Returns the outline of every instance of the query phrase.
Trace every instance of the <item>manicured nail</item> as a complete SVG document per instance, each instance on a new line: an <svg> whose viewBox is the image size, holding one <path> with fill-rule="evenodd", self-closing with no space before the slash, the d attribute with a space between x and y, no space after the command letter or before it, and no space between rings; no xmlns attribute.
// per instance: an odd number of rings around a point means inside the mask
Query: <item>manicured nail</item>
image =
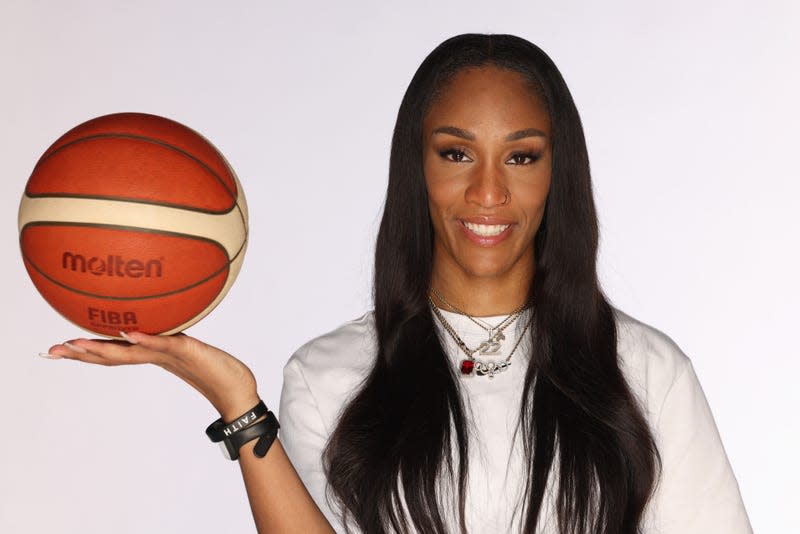
<svg viewBox="0 0 800 534"><path fill-rule="evenodd" d="M120 331L120 336L128 342L128 343L133 344L137 344L138 342L134 340L123 331Z"/></svg>
<svg viewBox="0 0 800 534"><path fill-rule="evenodd" d="M38 353L38 356L42 358L49 359L59 359L63 358L61 356L47 353Z"/></svg>
<svg viewBox="0 0 800 534"><path fill-rule="evenodd" d="M81 347L72 344L68 342L64 342L63 345L75 352L84 354L88 352L87 351Z"/></svg>

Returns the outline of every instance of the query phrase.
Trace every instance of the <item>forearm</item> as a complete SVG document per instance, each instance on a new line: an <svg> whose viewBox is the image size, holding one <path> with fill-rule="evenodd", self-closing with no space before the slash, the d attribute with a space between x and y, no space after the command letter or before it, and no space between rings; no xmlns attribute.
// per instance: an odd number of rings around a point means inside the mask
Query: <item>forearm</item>
<svg viewBox="0 0 800 534"><path fill-rule="evenodd" d="M313 500L283 448L278 437L270 447L265 457L259 458L254 454L253 449L258 440L254 440L244 444L239 450L239 462L253 515L259 534L326 534L334 532L327 520ZM221 412L224 420L231 421L258 402L258 396L254 391L235 401L227 399Z"/></svg>
<svg viewBox="0 0 800 534"><path fill-rule="evenodd" d="M296 533L309 534L334 532L327 520L311 497L284 450L279 439L275 439L265 458L257 458L253 453L256 440L241 446L239 461L254 518L259 534L288 533Z"/></svg>
<svg viewBox="0 0 800 534"><path fill-rule="evenodd" d="M255 378L249 368L228 353L186 335L166 336L151 336L136 331L125 335L130 344L124 344L82 339L73 340L68 344L54 345L48 352L51 357L64 358L105 365L155 364L174 374L193 387L209 400L225 421L233 421L259 402ZM334 532L308 492L281 445L276 438L264 459L256 457L252 452L257 440L244 444L239 450L239 461L256 525L260 534L310 534Z"/></svg>

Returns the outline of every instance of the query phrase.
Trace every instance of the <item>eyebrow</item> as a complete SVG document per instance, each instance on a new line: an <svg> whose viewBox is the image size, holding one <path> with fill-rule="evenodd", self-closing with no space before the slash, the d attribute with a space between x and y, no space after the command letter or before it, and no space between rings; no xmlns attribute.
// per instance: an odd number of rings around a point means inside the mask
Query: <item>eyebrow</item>
<svg viewBox="0 0 800 534"><path fill-rule="evenodd" d="M508 142L517 140L528 137L547 137L546 133L538 129L534 128L527 128L529 129L520 130L512 133L505 137L505 141Z"/></svg>
<svg viewBox="0 0 800 534"><path fill-rule="evenodd" d="M464 129L452 126L443 126L435 129L432 133L432 135L441 134L447 134L462 138L467 140L474 141L476 138L475 134ZM528 137L547 137L547 135L541 130L534 128L529 128L513 132L505 137L504 141L509 142Z"/></svg>
<svg viewBox="0 0 800 534"><path fill-rule="evenodd" d="M457 127L451 126L443 126L436 129L432 132L432 136L438 134L447 134L451 135L472 141L474 141L476 137L474 134L466 130Z"/></svg>

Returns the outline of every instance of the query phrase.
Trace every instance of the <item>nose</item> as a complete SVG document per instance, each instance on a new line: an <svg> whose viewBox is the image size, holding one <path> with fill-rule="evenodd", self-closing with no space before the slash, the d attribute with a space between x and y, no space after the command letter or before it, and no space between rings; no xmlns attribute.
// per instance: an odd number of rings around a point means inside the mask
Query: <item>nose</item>
<svg viewBox="0 0 800 534"><path fill-rule="evenodd" d="M484 208L491 208L507 204L510 199L509 192L502 171L493 165L484 164L486 165L477 166L465 192L465 202L477 205Z"/></svg>

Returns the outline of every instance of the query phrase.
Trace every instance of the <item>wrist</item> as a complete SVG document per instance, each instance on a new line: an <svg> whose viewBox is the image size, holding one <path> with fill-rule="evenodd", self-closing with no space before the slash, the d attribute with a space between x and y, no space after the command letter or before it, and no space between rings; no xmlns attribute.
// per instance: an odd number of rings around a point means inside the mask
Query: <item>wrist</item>
<svg viewBox="0 0 800 534"><path fill-rule="evenodd" d="M240 455L240 450L243 445L257 439L252 449L252 453L259 458L263 458L276 438L280 427L276 417L266 406L264 402L259 399L257 404L240 415L232 417L232 421L226 421L221 417L210 424L206 430L206 434L212 442L219 443L226 458L237 461Z"/></svg>
<svg viewBox="0 0 800 534"><path fill-rule="evenodd" d="M240 415L251 408L258 403L260 399L256 391L252 391L254 392L228 399L227 399L217 407L217 409L224 422L231 422Z"/></svg>

